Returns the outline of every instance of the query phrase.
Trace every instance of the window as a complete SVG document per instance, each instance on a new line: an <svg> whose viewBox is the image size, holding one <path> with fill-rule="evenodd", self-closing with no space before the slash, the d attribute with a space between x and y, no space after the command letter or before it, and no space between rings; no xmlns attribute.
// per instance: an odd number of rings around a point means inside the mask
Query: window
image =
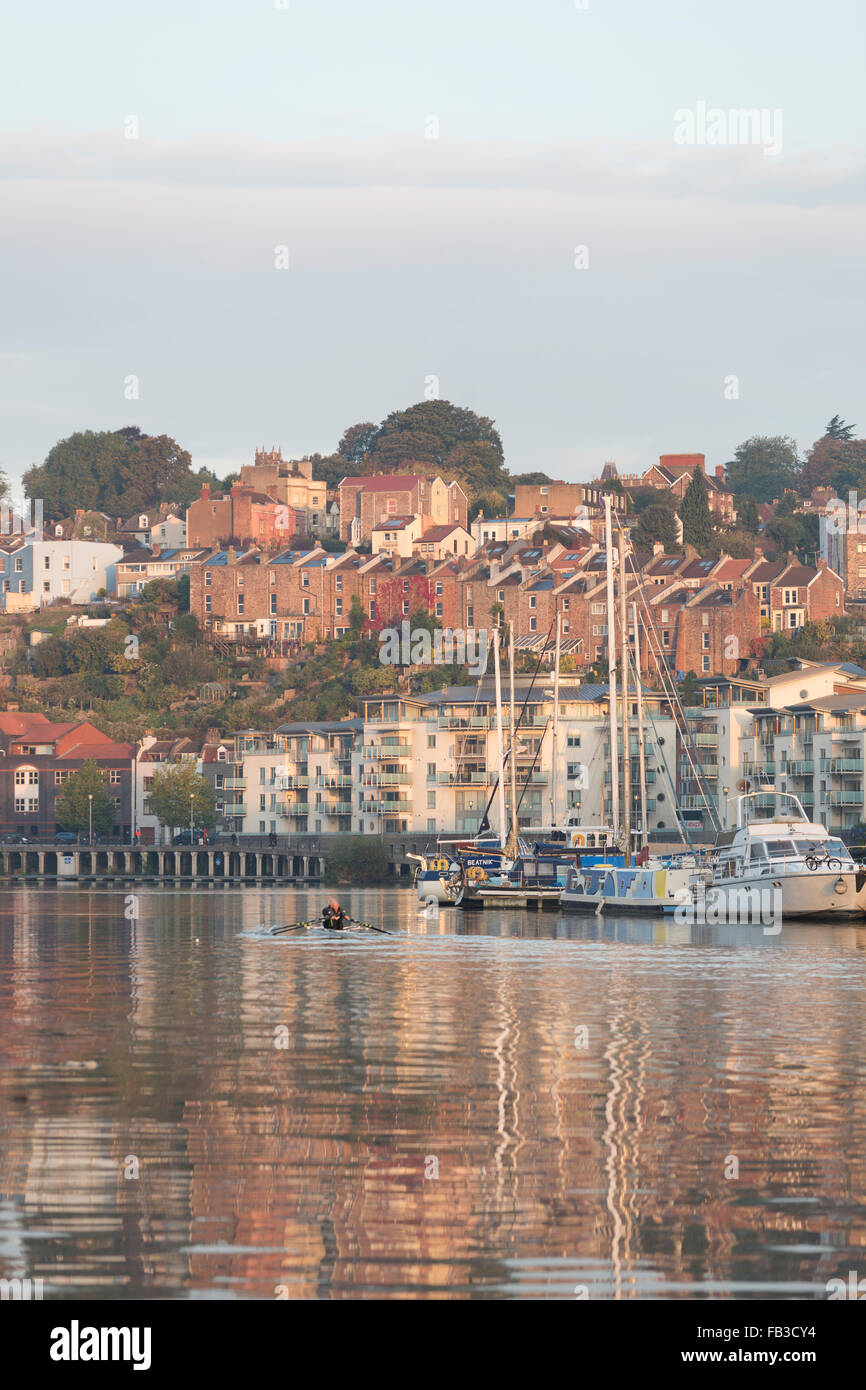
<svg viewBox="0 0 866 1390"><path fill-rule="evenodd" d="M705 651L709 651L710 647L710 636L709 632L702 632L702 649Z"/></svg>
<svg viewBox="0 0 866 1390"><path fill-rule="evenodd" d="M244 597L242 594L238 594L237 599L237 611L238 615L244 615Z"/></svg>
<svg viewBox="0 0 866 1390"><path fill-rule="evenodd" d="M304 597L302 611L304 615L309 615L310 611L310 600Z"/></svg>
<svg viewBox="0 0 866 1390"><path fill-rule="evenodd" d="M499 602L504 602L505 598L505 590L501 589L497 591L497 598Z"/></svg>
<svg viewBox="0 0 866 1390"><path fill-rule="evenodd" d="M439 618L443 617L443 606L441 602L437 602L435 606L435 616Z"/></svg>
<svg viewBox="0 0 866 1390"><path fill-rule="evenodd" d="M785 606L795 605L797 602L797 589L787 589L783 591L783 602Z"/></svg>
<svg viewBox="0 0 866 1390"><path fill-rule="evenodd" d="M567 596L563 601L563 612L570 612L570 600Z"/></svg>
<svg viewBox="0 0 866 1390"><path fill-rule="evenodd" d="M301 579L301 586L305 588L309 588L309 574L306 572L302 572Z"/></svg>
<svg viewBox="0 0 866 1390"><path fill-rule="evenodd" d="M535 632L537 629L537 620L535 616L531 616L529 622L530 632Z"/></svg>
<svg viewBox="0 0 866 1390"><path fill-rule="evenodd" d="M669 613L669 609L665 608L661 610L660 616L661 622L665 623L669 622L670 618Z"/></svg>
<svg viewBox="0 0 866 1390"><path fill-rule="evenodd" d="M118 785L121 781L121 773L119 769L113 769L109 771L109 783L113 785Z"/></svg>
<svg viewBox="0 0 866 1390"><path fill-rule="evenodd" d="M710 672L710 657L706 655L702 657L702 671L706 673Z"/></svg>
<svg viewBox="0 0 866 1390"><path fill-rule="evenodd" d="M402 612L403 616L409 616L409 602L405 600L402 604Z"/></svg>
<svg viewBox="0 0 866 1390"><path fill-rule="evenodd" d="M23 573L23 559L20 557L16 557L14 561L14 573Z"/></svg>
<svg viewBox="0 0 866 1390"><path fill-rule="evenodd" d="M208 594L205 597L205 612L209 613L212 612L212 596Z"/></svg>
<svg viewBox="0 0 866 1390"><path fill-rule="evenodd" d="M211 587L212 581L212 576L209 570L205 572L205 587Z"/></svg>
<svg viewBox="0 0 866 1390"><path fill-rule="evenodd" d="M428 762L427 767L427 780L435 780L437 775L437 767L435 762Z"/></svg>
<svg viewBox="0 0 866 1390"><path fill-rule="evenodd" d="M581 736L579 735L570 734L567 738L567 747L581 747Z"/></svg>
<svg viewBox="0 0 866 1390"><path fill-rule="evenodd" d="M428 734L427 739L427 747L432 749L436 748L436 734Z"/></svg>
<svg viewBox="0 0 866 1390"><path fill-rule="evenodd" d="M335 578L335 588L336 592L342 592L343 583L342 576L338 575Z"/></svg>
<svg viewBox="0 0 866 1390"><path fill-rule="evenodd" d="M670 647L670 637L671 635L669 630L664 630L662 633L662 643L663 647Z"/></svg>
<svg viewBox="0 0 866 1390"><path fill-rule="evenodd" d="M427 809L436 809L436 792L432 790L427 792Z"/></svg>
<svg viewBox="0 0 866 1390"><path fill-rule="evenodd" d="M442 596L443 592L443 586L441 581L438 581L435 586L435 592L436 596Z"/></svg>
<svg viewBox="0 0 866 1390"><path fill-rule="evenodd" d="M44 569L49 570L51 567L51 557L49 553L44 556L43 563Z"/></svg>

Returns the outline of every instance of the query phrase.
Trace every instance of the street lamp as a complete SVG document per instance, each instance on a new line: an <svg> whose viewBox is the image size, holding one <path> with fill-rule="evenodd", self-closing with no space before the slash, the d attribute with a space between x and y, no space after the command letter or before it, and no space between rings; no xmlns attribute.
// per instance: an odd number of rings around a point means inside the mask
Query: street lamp
<svg viewBox="0 0 866 1390"><path fill-rule="evenodd" d="M190 808L190 841L191 847L194 842L193 822L194 810L194 795L192 792L189 796Z"/></svg>
<svg viewBox="0 0 866 1390"><path fill-rule="evenodd" d="M92 808L93 794L88 794L89 810L89 835L88 844L92 847Z"/></svg>

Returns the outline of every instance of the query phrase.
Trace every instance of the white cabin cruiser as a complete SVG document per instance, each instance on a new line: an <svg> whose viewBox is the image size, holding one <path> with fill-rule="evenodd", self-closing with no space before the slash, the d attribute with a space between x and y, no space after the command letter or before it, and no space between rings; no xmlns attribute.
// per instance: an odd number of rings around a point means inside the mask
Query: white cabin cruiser
<svg viewBox="0 0 866 1390"><path fill-rule="evenodd" d="M851 914L863 911L858 901L857 867L847 847L821 824L810 821L796 795L761 792L737 797L737 828L718 837L712 881L706 888L706 905L719 913L719 920L742 920L743 904L765 898L772 901L780 918ZM762 805L770 794L774 803L769 815L762 815Z"/></svg>

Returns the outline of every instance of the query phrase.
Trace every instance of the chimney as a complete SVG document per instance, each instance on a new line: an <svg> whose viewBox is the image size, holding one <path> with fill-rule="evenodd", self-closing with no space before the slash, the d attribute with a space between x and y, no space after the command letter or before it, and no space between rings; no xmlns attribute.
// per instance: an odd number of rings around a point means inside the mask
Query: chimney
<svg viewBox="0 0 866 1390"><path fill-rule="evenodd" d="M663 543L659 541L654 541L652 550L653 556L656 556L664 553L664 547Z"/></svg>
<svg viewBox="0 0 866 1390"><path fill-rule="evenodd" d="M201 489L201 500L209 500L210 496L210 485L207 483L203 483Z"/></svg>
<svg viewBox="0 0 866 1390"><path fill-rule="evenodd" d="M156 543L151 545L151 552L154 557L158 557L161 553L162 548L160 543Z"/></svg>
<svg viewBox="0 0 866 1390"><path fill-rule="evenodd" d="M227 550L227 559L229 564L234 564L237 559L237 554L234 546L230 545Z"/></svg>
<svg viewBox="0 0 866 1390"><path fill-rule="evenodd" d="M725 470L724 465L716 465L714 472L717 480L724 484L726 479Z"/></svg>

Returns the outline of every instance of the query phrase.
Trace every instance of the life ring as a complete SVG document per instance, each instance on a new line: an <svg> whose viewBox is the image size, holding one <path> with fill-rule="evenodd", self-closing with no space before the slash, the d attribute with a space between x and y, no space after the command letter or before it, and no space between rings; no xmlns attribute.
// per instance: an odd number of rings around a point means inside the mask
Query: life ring
<svg viewBox="0 0 866 1390"><path fill-rule="evenodd" d="M572 837L572 842L573 846L578 847L585 847L585 836L578 834Z"/></svg>
<svg viewBox="0 0 866 1390"><path fill-rule="evenodd" d="M440 872L448 872L450 865L447 859L442 858L434 862L433 867L436 870Z"/></svg>
<svg viewBox="0 0 866 1390"><path fill-rule="evenodd" d="M467 878L471 881L479 882L487 880L487 874L484 869L477 867L470 867L467 871Z"/></svg>

